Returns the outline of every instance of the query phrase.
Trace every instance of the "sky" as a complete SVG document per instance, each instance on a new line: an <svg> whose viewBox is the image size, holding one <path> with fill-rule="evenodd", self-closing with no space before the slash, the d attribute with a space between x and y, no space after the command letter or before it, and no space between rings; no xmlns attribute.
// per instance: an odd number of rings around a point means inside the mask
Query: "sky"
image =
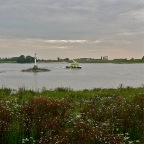
<svg viewBox="0 0 144 144"><path fill-rule="evenodd" d="M39 59L57 59L57 57L64 58L99 58L102 56L107 56L111 59L118 58L141 58L144 54L144 0L0 0L0 57L13 57L23 55L29 55L33 56L36 52Z"/></svg>

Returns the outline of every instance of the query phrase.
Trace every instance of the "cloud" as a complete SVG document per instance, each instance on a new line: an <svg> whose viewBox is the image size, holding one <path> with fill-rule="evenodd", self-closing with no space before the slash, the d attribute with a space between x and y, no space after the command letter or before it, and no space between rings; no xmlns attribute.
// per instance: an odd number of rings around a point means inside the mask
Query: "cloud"
<svg viewBox="0 0 144 144"><path fill-rule="evenodd" d="M43 42L52 43L84 43L88 40L46 40Z"/></svg>
<svg viewBox="0 0 144 144"><path fill-rule="evenodd" d="M31 52L37 50L45 50L53 49L53 54L55 54L54 49L60 52L59 50L65 50L66 54L68 51L67 50L77 52L84 52L88 55L88 49L92 51L99 50L120 49L128 49L130 53L138 49L142 51L144 42L143 41L144 33L142 33L144 30L143 24L144 24L144 0L70 0L72 1L64 0L27 0L23 1L17 0L0 0L0 28L1 40L3 37L3 44L1 44L1 55L4 50L4 46L8 49L23 49L24 52L28 51ZM126 43L131 42L133 43Z"/></svg>
<svg viewBox="0 0 144 144"><path fill-rule="evenodd" d="M64 50L69 49L65 46L54 46L53 45L49 46L45 47L46 46L41 47L37 47L38 50Z"/></svg>
<svg viewBox="0 0 144 144"><path fill-rule="evenodd" d="M127 36L136 35L137 33L125 32L121 33L116 34L118 35L123 35Z"/></svg>
<svg viewBox="0 0 144 144"><path fill-rule="evenodd" d="M143 23L144 15L144 7L139 9L128 11L129 12L120 13L119 16L123 18L129 18L129 20L134 20L132 21L138 20L138 21Z"/></svg>
<svg viewBox="0 0 144 144"><path fill-rule="evenodd" d="M96 40L92 42L96 43L101 43L103 41L101 40Z"/></svg>

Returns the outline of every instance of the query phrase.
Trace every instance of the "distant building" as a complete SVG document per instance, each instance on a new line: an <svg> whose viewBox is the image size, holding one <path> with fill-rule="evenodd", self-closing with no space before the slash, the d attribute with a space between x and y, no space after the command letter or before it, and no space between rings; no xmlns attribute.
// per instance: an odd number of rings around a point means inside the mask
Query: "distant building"
<svg viewBox="0 0 144 144"><path fill-rule="evenodd" d="M103 56L103 60L108 60L108 56Z"/></svg>
<svg viewBox="0 0 144 144"><path fill-rule="evenodd" d="M61 58L57 57L57 61L60 61L60 59Z"/></svg>

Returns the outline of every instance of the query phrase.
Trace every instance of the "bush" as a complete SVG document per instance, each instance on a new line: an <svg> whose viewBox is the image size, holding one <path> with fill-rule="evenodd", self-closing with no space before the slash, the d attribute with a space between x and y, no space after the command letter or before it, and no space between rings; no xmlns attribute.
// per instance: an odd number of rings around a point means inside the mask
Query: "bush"
<svg viewBox="0 0 144 144"><path fill-rule="evenodd" d="M47 141L49 141L55 137L56 135L60 135L61 132L64 131L64 130L66 123L67 118L69 114L70 107L70 103L67 101L63 100L61 101L44 98L37 98L33 99L22 107L20 120L21 126L25 133L26 137L30 137L30 136L33 130L36 134L36 139L40 141L41 140L45 137L49 138L48 139Z"/></svg>
<svg viewBox="0 0 144 144"><path fill-rule="evenodd" d="M6 136L9 134L11 127L13 120L12 122L12 117L11 113L6 106L1 100L0 102L0 142L4 143L5 140L6 142Z"/></svg>

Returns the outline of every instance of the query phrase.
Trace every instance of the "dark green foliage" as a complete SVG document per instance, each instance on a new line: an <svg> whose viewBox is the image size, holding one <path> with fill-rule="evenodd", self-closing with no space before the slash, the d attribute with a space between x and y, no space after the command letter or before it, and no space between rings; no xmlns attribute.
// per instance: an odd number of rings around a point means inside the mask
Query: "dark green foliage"
<svg viewBox="0 0 144 144"><path fill-rule="evenodd" d="M24 57L26 56L22 55L21 56L17 58L16 62L19 63L34 63L34 57L28 56Z"/></svg>
<svg viewBox="0 0 144 144"><path fill-rule="evenodd" d="M17 57L7 58L2 58L4 59L0 58L0 62L2 63L2 62L6 63L4 62L9 63L11 63L9 62L13 63L17 62L15 63L34 63L34 57L21 55L22 56Z"/></svg>
<svg viewBox="0 0 144 144"><path fill-rule="evenodd" d="M38 91L26 90L25 88L21 88L18 90L11 90L6 88L0 89L0 142L3 144L19 144L23 143L28 144L56 144L54 143L66 144L120 144L124 143L127 144L131 143L136 144L142 144L144 141L144 88L128 88L108 89L102 89L98 88L91 90L78 91L74 91L68 88L58 88L54 90L46 90L45 87L42 91Z"/></svg>
<svg viewBox="0 0 144 144"><path fill-rule="evenodd" d="M10 129L13 121L12 119L12 115L10 111L5 104L1 101L0 102L0 142L2 143L6 143L8 137L10 133Z"/></svg>

